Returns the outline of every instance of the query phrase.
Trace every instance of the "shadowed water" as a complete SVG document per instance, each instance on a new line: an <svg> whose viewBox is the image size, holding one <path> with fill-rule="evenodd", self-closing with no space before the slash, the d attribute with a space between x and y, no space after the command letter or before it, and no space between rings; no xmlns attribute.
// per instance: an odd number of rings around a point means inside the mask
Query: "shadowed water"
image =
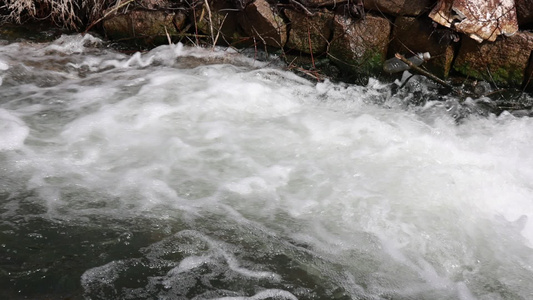
<svg viewBox="0 0 533 300"><path fill-rule="evenodd" d="M49 44L13 43L0 47L0 292L2 299L529 299L533 297L533 155L533 122L529 117L518 118L506 112L498 116L475 112L472 98L462 105L455 99L433 93L431 85L420 79L398 94L392 92L399 83L387 84L371 79L366 86L311 82L266 63L254 61L231 51L188 48L181 45L162 46L144 54L125 55L106 48L96 37L64 36ZM425 94L423 106L410 105L415 92Z"/></svg>

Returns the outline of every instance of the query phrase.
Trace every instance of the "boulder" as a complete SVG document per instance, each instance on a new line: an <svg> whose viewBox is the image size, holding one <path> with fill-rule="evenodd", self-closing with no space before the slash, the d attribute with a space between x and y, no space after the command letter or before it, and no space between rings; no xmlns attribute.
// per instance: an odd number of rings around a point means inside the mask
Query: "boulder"
<svg viewBox="0 0 533 300"><path fill-rule="evenodd" d="M182 12L169 12L153 10L133 10L123 14L119 14L103 21L103 27L107 36L112 39L133 38L138 40L142 40L147 43L154 44L167 43L167 33L171 36L178 34L178 29L185 23L186 17Z"/></svg>
<svg viewBox="0 0 533 300"><path fill-rule="evenodd" d="M136 0L136 6L151 10L162 9L167 9L174 8L175 4L170 0Z"/></svg>
<svg viewBox="0 0 533 300"><path fill-rule="evenodd" d="M208 3L210 8L204 3L197 12L191 15L197 19L193 21L199 31L208 36L210 42L216 42L217 44L237 46L246 46L249 40L241 31L237 20L239 13L235 9L231 0L210 0Z"/></svg>
<svg viewBox="0 0 533 300"><path fill-rule="evenodd" d="M533 33L525 32L520 32L511 37L501 38L492 43L490 42L484 42L480 44L468 38L463 39L458 55L454 63L454 69L466 76L481 79L501 85L514 86L520 86L526 79L525 74L533 48Z"/></svg>
<svg viewBox="0 0 533 300"><path fill-rule="evenodd" d="M516 11L518 23L520 25L525 25L533 23L533 0L515 0L516 7Z"/></svg>
<svg viewBox="0 0 533 300"><path fill-rule="evenodd" d="M246 6L240 15L239 22L246 34L251 37L255 38L256 42L263 43L267 45L280 48L284 47L287 40L287 26L281 16L275 8L271 7L269 3L265 0L256 0Z"/></svg>
<svg viewBox="0 0 533 300"><path fill-rule="evenodd" d="M390 32L390 24L388 19L373 15L367 14L365 18L357 21L347 18L341 15L336 15L333 22L334 31L333 38L330 44L329 55L338 66L343 69L356 74L365 75L376 75L381 71L386 55Z"/></svg>
<svg viewBox="0 0 533 300"><path fill-rule="evenodd" d="M416 1L408 0L364 0L364 5L365 9L370 10L379 11L379 12L396 16L404 15L411 16L418 16L424 12L428 11L432 8L436 1L434 0L420 0Z"/></svg>
<svg viewBox="0 0 533 300"><path fill-rule="evenodd" d="M291 27L286 45L286 47L306 53L313 53L313 54L326 52L329 40L332 33L331 27L333 19L333 13L325 9L317 12L316 11L314 16L310 16L293 10L285 10L284 12L287 18L289 19Z"/></svg>
<svg viewBox="0 0 533 300"><path fill-rule="evenodd" d="M363 0L296 0L304 6L306 7L310 7L314 8L319 7L335 7L339 5L348 3L350 1L359 2Z"/></svg>
<svg viewBox="0 0 533 300"><path fill-rule="evenodd" d="M448 29L437 29L433 27L430 20L425 18L405 17L398 17L394 22L392 40L389 46L389 56L393 57L397 52L407 57L411 56L417 53L429 52L432 58L424 65L429 72L441 78L446 78L450 72L454 55L454 48L456 44L453 40L458 36Z"/></svg>
<svg viewBox="0 0 533 300"><path fill-rule="evenodd" d="M482 0L440 0L430 13L429 17L438 23L446 27L453 28L460 32L465 33L478 42L482 42L484 40L495 41L497 36L502 34L509 36L515 34L518 30L518 26L515 7L514 0L496 0L492 1Z"/></svg>

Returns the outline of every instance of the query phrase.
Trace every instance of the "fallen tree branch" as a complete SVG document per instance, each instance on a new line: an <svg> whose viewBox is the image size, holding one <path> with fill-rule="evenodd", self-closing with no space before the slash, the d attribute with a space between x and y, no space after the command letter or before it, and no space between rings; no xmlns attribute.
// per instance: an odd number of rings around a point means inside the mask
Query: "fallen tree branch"
<svg viewBox="0 0 533 300"><path fill-rule="evenodd" d="M301 9L302 9L304 13L308 16L314 16L317 14L312 12L309 9L299 2L294 0L289 0L292 4L297 6Z"/></svg>
<svg viewBox="0 0 533 300"><path fill-rule="evenodd" d="M396 52L395 57L399 59L406 64L412 69L421 74L442 85L451 89L455 89L454 87L443 80L417 66L407 59L402 55Z"/></svg>
<svg viewBox="0 0 533 300"><path fill-rule="evenodd" d="M431 73L417 66L407 59L402 55L396 52L395 57L399 59L406 64L413 70L422 75L423 75L447 88L451 89L453 93L457 94L457 95L462 97L467 96L474 96L473 94L466 92L455 87Z"/></svg>

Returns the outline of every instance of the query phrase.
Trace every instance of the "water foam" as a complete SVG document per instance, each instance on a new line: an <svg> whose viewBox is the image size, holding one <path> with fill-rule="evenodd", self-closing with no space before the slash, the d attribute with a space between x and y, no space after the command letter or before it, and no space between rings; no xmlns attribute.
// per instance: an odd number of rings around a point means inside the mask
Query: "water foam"
<svg viewBox="0 0 533 300"><path fill-rule="evenodd" d="M130 56L105 51L95 54L83 38L77 37L71 44L64 38L42 52L54 61L58 51L69 56L57 71L68 82L42 87L29 80L18 87L12 79L0 109L1 160L46 209L43 215L55 219L82 222L95 216L118 220L141 216L157 219L176 219L180 225L160 241L141 248L141 257L119 259L87 270L81 278L86 297L138 295L148 291L167 299L199 289L198 297L230 299L254 299L311 297L313 283L326 290L321 295L376 299L389 297L427 299L447 298L464 299L508 297L528 298L532 291L525 283L532 278L533 212L532 192L533 162L530 154L533 121L506 114L484 118L473 116L459 123L437 104L407 109L386 85L372 79L366 87L324 82L315 84L275 68L257 68L258 64L236 54L170 45ZM133 273L144 274L136 288L116 288ZM21 184L6 188L15 195Z"/></svg>
<svg viewBox="0 0 533 300"><path fill-rule="evenodd" d="M8 111L4 109L0 109L0 140L2 141L0 144L0 150L14 150L22 148L25 140L28 136L30 130L22 120Z"/></svg>

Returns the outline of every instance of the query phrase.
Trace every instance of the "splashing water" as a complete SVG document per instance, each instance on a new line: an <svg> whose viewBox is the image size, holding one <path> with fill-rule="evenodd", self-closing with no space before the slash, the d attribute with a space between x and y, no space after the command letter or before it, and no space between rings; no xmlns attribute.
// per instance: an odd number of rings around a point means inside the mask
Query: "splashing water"
<svg viewBox="0 0 533 300"><path fill-rule="evenodd" d="M292 74L229 51L211 51L179 45L161 46L149 52L130 56L105 49L96 37L64 36L50 44L13 43L0 48L0 263L0 295L4 299L35 298L144 299L533 299L533 155L533 121L508 115L482 117L472 115L457 123L436 95L427 92L426 107L405 106L406 96L392 95L389 85L371 79L367 86L309 82Z"/></svg>

